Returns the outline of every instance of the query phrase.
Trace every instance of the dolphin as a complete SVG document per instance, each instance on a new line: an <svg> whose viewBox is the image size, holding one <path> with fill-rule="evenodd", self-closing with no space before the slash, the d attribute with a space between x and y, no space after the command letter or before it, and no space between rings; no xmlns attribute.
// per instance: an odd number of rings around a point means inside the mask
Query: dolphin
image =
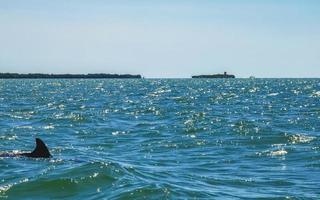
<svg viewBox="0 0 320 200"><path fill-rule="evenodd" d="M29 153L25 153L7 154L1 154L0 157L21 157L38 158L48 158L52 157L46 145L40 138L36 138L36 145L35 149L31 152Z"/></svg>

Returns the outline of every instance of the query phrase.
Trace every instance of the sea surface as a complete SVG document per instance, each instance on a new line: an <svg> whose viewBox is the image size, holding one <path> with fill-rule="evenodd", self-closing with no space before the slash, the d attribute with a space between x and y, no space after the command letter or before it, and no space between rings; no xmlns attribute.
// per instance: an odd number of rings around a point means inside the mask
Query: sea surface
<svg viewBox="0 0 320 200"><path fill-rule="evenodd" d="M6 154L33 150L36 136L45 141L54 157L50 159L38 159L1 156L0 161L0 199L191 199L320 199L320 79L173 79L107 80L103 79L87 80L51 79L53 80L0 80L0 154Z"/></svg>

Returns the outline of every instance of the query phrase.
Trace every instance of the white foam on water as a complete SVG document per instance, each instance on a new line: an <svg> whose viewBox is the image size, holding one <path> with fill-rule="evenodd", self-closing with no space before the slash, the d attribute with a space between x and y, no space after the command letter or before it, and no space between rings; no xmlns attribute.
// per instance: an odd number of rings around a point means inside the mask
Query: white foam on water
<svg viewBox="0 0 320 200"><path fill-rule="evenodd" d="M56 128L52 125L49 125L42 127L46 130L52 129Z"/></svg>
<svg viewBox="0 0 320 200"><path fill-rule="evenodd" d="M14 184L10 184L6 185L0 186L0 195L5 192L9 190L13 185ZM1 195L0 198L2 197Z"/></svg>
<svg viewBox="0 0 320 200"><path fill-rule="evenodd" d="M271 156L282 156L287 154L289 152L285 151L287 150L281 149L276 151L272 151L268 154Z"/></svg>
<svg viewBox="0 0 320 200"><path fill-rule="evenodd" d="M280 94L278 93L271 93L266 96L276 96Z"/></svg>
<svg viewBox="0 0 320 200"><path fill-rule="evenodd" d="M308 143L315 139L315 137L305 135L301 134L295 134L297 135L293 135L289 137L290 142L291 144L304 143Z"/></svg>
<svg viewBox="0 0 320 200"><path fill-rule="evenodd" d="M19 137L16 135L12 135L10 136L0 136L0 139L7 140L15 140Z"/></svg>
<svg viewBox="0 0 320 200"><path fill-rule="evenodd" d="M317 92L313 92L310 96L311 97L320 97L320 91L315 91Z"/></svg>

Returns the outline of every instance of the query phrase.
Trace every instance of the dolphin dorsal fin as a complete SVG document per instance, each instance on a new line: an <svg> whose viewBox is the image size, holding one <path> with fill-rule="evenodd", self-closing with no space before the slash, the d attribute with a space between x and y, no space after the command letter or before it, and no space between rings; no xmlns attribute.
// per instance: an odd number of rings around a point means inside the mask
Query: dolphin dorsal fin
<svg viewBox="0 0 320 200"><path fill-rule="evenodd" d="M30 157L41 158L47 158L51 157L51 155L47 147L43 141L41 140L42 139L36 138L36 146L34 150L30 153Z"/></svg>

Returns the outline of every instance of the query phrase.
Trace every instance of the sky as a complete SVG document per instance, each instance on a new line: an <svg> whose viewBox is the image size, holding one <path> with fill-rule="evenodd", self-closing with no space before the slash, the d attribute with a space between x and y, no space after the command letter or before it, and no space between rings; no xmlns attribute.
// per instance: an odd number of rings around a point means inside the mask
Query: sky
<svg viewBox="0 0 320 200"><path fill-rule="evenodd" d="M140 74L148 78L186 78L192 75L222 73L226 71L239 77L247 77L251 76L262 77L320 77L320 0L314 0L134 0L53 0L0 0L0 72L33 73L121 73Z"/></svg>

